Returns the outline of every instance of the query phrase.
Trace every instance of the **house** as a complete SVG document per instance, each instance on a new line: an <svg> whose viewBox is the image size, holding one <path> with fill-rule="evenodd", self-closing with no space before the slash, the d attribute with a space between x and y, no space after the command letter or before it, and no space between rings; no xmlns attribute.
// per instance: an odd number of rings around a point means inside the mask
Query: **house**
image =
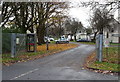
<svg viewBox="0 0 120 82"><path fill-rule="evenodd" d="M110 26L113 28L105 29L104 30L103 34L104 32L104 39L108 38L109 40L109 42L115 43L119 43L120 41L120 24L117 20L113 19L112 20L110 23Z"/></svg>
<svg viewBox="0 0 120 82"><path fill-rule="evenodd" d="M87 35L86 29L81 29L77 31L76 34L76 39L82 39L91 40L89 35ZM68 34L68 38L70 41L71 37L70 33L68 33ZM72 36L72 39L74 39L74 36ZM67 33L67 32L66 31L66 33Z"/></svg>
<svg viewBox="0 0 120 82"><path fill-rule="evenodd" d="M90 40L90 36L88 35L87 34L86 30L84 29L81 30L76 33L76 39L83 39Z"/></svg>

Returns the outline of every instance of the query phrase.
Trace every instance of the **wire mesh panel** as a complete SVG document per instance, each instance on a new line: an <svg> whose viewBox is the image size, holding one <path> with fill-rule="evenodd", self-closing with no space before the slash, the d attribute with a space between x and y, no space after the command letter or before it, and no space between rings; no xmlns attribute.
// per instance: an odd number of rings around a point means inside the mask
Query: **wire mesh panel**
<svg viewBox="0 0 120 82"><path fill-rule="evenodd" d="M10 55L10 53L13 58L15 55L19 55L24 53L22 52L26 52L26 34L12 33L3 33L2 36L2 51L3 55L6 54Z"/></svg>
<svg viewBox="0 0 120 82"><path fill-rule="evenodd" d="M119 37L117 34L115 35L110 38L105 39L108 40L106 41L105 41L108 45L106 46L108 47L104 46L103 51L103 57L104 61L111 63L118 64L120 64L120 58L118 54L119 54L120 45L119 40L120 35ZM114 37L115 39L115 41L111 42L110 43L109 39L113 40ZM108 41L108 43L106 42Z"/></svg>
<svg viewBox="0 0 120 82"><path fill-rule="evenodd" d="M16 55L19 55L24 53L25 51L26 53L26 34L16 34Z"/></svg>
<svg viewBox="0 0 120 82"><path fill-rule="evenodd" d="M11 33L2 33L2 53L11 53Z"/></svg>

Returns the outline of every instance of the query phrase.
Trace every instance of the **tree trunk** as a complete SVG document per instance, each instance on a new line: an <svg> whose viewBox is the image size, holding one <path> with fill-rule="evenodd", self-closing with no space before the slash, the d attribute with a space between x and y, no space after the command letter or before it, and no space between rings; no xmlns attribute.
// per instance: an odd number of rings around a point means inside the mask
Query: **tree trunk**
<svg viewBox="0 0 120 82"><path fill-rule="evenodd" d="M33 26L28 30L32 33L34 33L34 31Z"/></svg>
<svg viewBox="0 0 120 82"><path fill-rule="evenodd" d="M120 35L119 37L119 44L120 42Z"/></svg>
<svg viewBox="0 0 120 82"><path fill-rule="evenodd" d="M76 35L74 35L74 39L76 42L77 38L76 40Z"/></svg>
<svg viewBox="0 0 120 82"><path fill-rule="evenodd" d="M72 37L72 33L70 36L70 38L71 36L70 41L73 41Z"/></svg>
<svg viewBox="0 0 120 82"><path fill-rule="evenodd" d="M38 28L37 31L38 45L40 45L45 43L44 38L45 33L45 29L41 28Z"/></svg>
<svg viewBox="0 0 120 82"><path fill-rule="evenodd" d="M96 32L94 33L93 42L95 42L96 36L98 32Z"/></svg>

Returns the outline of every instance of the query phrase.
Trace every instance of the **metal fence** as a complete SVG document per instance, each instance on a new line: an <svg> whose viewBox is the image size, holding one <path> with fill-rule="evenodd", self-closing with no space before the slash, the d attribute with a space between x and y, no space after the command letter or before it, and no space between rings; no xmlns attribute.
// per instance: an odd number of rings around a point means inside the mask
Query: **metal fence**
<svg viewBox="0 0 120 82"><path fill-rule="evenodd" d="M26 52L26 46L27 48L26 43L26 34L16 34L16 54L20 54L20 52Z"/></svg>
<svg viewBox="0 0 120 82"><path fill-rule="evenodd" d="M2 33L2 51L3 55L6 54L11 54L13 56L22 54L20 53L22 52L26 52L26 34L12 33Z"/></svg>
<svg viewBox="0 0 120 82"><path fill-rule="evenodd" d="M2 33L2 53L11 53L11 33Z"/></svg>
<svg viewBox="0 0 120 82"><path fill-rule="evenodd" d="M103 61L113 63L120 63L120 58L118 56L120 47L120 43L110 43L110 38L106 38L99 34L96 38L96 51L97 57L96 57L98 61L102 62ZM119 37L118 35L117 37Z"/></svg>

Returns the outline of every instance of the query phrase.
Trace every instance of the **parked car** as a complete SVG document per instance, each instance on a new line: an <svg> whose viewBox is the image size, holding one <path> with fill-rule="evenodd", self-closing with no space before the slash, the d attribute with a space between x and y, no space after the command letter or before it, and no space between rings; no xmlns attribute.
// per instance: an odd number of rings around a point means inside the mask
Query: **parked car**
<svg viewBox="0 0 120 82"><path fill-rule="evenodd" d="M50 39L47 37L45 37L44 40L46 43L48 39L48 43L50 43Z"/></svg>
<svg viewBox="0 0 120 82"><path fill-rule="evenodd" d="M56 44L65 43L69 43L69 40L65 38L61 38L57 40L55 40Z"/></svg>
<svg viewBox="0 0 120 82"><path fill-rule="evenodd" d="M84 39L78 39L77 42L90 42L90 40Z"/></svg>
<svg viewBox="0 0 120 82"><path fill-rule="evenodd" d="M50 41L54 41L54 38L49 38Z"/></svg>

